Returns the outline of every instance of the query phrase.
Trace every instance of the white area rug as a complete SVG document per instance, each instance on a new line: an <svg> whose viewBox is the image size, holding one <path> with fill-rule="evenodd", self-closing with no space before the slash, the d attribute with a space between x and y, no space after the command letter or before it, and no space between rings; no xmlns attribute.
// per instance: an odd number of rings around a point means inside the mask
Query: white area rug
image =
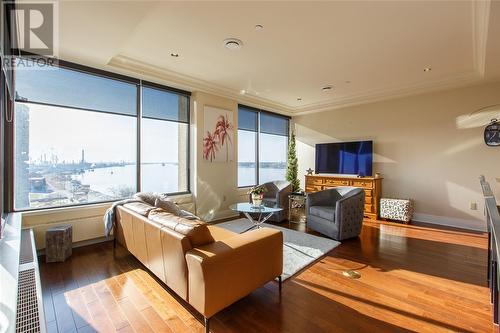
<svg viewBox="0 0 500 333"><path fill-rule="evenodd" d="M340 242L326 238L316 236L264 223L264 226L282 231L284 240L283 255L284 264L282 277L284 281L289 278L305 267L311 264L339 245ZM242 218L237 220L230 221L217 224L217 226L238 233L248 229L253 224L247 219Z"/></svg>

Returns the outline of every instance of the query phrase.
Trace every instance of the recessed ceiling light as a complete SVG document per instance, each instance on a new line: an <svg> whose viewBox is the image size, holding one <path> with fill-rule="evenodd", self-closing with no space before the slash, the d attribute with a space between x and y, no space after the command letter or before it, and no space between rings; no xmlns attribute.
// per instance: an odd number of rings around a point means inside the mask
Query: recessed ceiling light
<svg viewBox="0 0 500 333"><path fill-rule="evenodd" d="M178 53L171 53L171 56L176 58L180 56L179 55Z"/></svg>
<svg viewBox="0 0 500 333"><path fill-rule="evenodd" d="M246 92L245 88L244 90L243 88L241 91L240 89L240 94L244 95Z"/></svg>
<svg viewBox="0 0 500 333"><path fill-rule="evenodd" d="M329 85L327 86L322 87L322 91L324 91L324 92L332 90L333 88L333 87Z"/></svg>
<svg viewBox="0 0 500 333"><path fill-rule="evenodd" d="M241 40L234 38L228 38L223 41L224 48L225 47L230 50L238 50L243 46L243 42Z"/></svg>
<svg viewBox="0 0 500 333"><path fill-rule="evenodd" d="M264 28L264 26L260 24L256 24L258 25L255 25L255 30L258 31L263 30Z"/></svg>
<svg viewBox="0 0 500 333"><path fill-rule="evenodd" d="M298 97L297 100L298 101L302 101L302 98Z"/></svg>
<svg viewBox="0 0 500 333"><path fill-rule="evenodd" d="M432 68L430 67L426 67L425 69L424 67L424 72L428 72L432 70Z"/></svg>

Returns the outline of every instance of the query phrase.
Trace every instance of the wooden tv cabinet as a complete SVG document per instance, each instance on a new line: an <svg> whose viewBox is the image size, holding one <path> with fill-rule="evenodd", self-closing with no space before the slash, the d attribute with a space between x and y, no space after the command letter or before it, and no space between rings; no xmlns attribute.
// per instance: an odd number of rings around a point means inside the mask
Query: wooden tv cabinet
<svg viewBox="0 0 500 333"><path fill-rule="evenodd" d="M351 186L363 188L365 192L365 217L373 220L377 219L379 211L379 204L381 193L382 178L368 177L362 177L358 178L354 177L330 176L322 175L305 175L305 181L306 193L310 193L319 191L340 186Z"/></svg>

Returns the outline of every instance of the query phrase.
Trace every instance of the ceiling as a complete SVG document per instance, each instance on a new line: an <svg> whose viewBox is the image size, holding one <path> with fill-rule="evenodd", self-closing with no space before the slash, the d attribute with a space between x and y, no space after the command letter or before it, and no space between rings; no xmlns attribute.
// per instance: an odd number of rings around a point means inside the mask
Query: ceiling
<svg viewBox="0 0 500 333"><path fill-rule="evenodd" d="M63 59L109 70L144 75L180 88L204 91L236 99L241 102L289 114L300 114L475 83L500 78L500 1L435 1L263 2L77 1L62 1L59 6L59 56ZM222 41L229 36L244 41L241 50L227 50ZM325 93L321 88L327 84L334 87ZM261 24L264 28L256 31L255 24ZM178 53L180 57L172 57L170 53Z"/></svg>

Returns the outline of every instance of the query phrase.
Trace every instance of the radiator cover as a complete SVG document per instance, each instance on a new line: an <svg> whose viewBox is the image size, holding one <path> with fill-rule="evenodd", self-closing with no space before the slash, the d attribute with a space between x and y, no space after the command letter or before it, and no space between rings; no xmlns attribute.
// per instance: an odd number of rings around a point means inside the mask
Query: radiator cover
<svg viewBox="0 0 500 333"><path fill-rule="evenodd" d="M40 280L40 276L39 272L33 233L32 229L24 229L21 231L20 256L18 282L17 313L16 311L16 333L45 333L46 331Z"/></svg>

